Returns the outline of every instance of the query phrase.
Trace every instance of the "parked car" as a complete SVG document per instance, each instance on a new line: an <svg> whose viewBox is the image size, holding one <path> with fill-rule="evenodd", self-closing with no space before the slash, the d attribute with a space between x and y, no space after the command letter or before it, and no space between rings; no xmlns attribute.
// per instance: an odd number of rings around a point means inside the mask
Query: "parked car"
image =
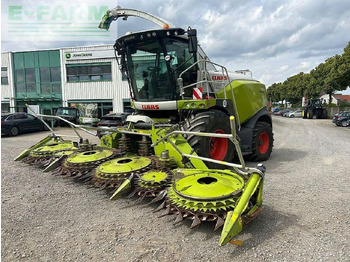
<svg viewBox="0 0 350 262"><path fill-rule="evenodd" d="M289 118L300 117L302 116L302 111L303 110L299 109L288 113L288 116Z"/></svg>
<svg viewBox="0 0 350 262"><path fill-rule="evenodd" d="M282 116L286 113L290 112L290 110L289 109L285 109L280 111L276 114Z"/></svg>
<svg viewBox="0 0 350 262"><path fill-rule="evenodd" d="M30 114L22 112L17 112L19 113L10 113L2 114L1 117L1 133L2 135L6 135L15 136L21 133L30 132L34 131L47 130L47 128L40 119Z"/></svg>
<svg viewBox="0 0 350 262"><path fill-rule="evenodd" d="M114 114L109 114L105 115L101 118L100 122L97 123L97 127L115 127L122 126L125 124L127 116L131 115L131 113L112 113ZM108 134L109 132L104 130L102 131L98 130L97 133L98 137L100 138L104 135Z"/></svg>
<svg viewBox="0 0 350 262"><path fill-rule="evenodd" d="M280 111L279 108L273 108L272 111L274 115L278 115L276 114Z"/></svg>
<svg viewBox="0 0 350 262"><path fill-rule="evenodd" d="M339 126L344 126L342 127L350 126L350 111L345 111L334 115L332 122L336 125Z"/></svg>
<svg viewBox="0 0 350 262"><path fill-rule="evenodd" d="M288 117L289 113L293 112L290 110L286 110L288 111L284 112L282 116L284 117Z"/></svg>
<svg viewBox="0 0 350 262"><path fill-rule="evenodd" d="M78 124L79 122L80 113L78 109L77 108L67 107L59 107L56 113L56 116L59 116L75 124ZM67 126L69 125L65 122L59 119L55 119L54 122L54 126Z"/></svg>

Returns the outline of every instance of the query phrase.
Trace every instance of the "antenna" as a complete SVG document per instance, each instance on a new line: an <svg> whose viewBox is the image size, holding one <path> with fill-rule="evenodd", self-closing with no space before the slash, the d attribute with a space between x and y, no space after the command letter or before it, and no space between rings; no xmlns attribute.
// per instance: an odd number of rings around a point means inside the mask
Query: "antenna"
<svg viewBox="0 0 350 262"><path fill-rule="evenodd" d="M200 15L195 22L192 27L194 27L198 21L202 16L203 15Z"/></svg>

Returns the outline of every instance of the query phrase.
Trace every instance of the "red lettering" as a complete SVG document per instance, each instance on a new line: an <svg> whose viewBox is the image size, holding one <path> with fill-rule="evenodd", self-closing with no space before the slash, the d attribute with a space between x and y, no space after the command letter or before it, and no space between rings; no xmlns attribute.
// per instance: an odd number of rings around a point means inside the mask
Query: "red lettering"
<svg viewBox="0 0 350 262"><path fill-rule="evenodd" d="M224 80L228 80L228 77L226 76L221 76L223 75L215 76L216 75L212 76L212 80L215 81L220 80L218 81Z"/></svg>
<svg viewBox="0 0 350 262"><path fill-rule="evenodd" d="M142 109L151 110L159 110L159 105L142 105Z"/></svg>

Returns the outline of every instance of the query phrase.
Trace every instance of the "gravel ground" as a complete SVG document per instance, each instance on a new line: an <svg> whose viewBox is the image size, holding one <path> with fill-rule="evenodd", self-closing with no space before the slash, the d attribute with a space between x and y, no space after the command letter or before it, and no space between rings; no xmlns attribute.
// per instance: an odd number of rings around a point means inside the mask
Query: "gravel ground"
<svg viewBox="0 0 350 262"><path fill-rule="evenodd" d="M123 199L110 202L105 192L74 183L70 180L46 174L36 167L12 161L20 152L45 136L45 132L23 135L16 137L2 137L1 212L2 226L1 235L2 261L199 261L350 261L350 227L349 223L350 209L349 179L350 169L350 129L337 127L331 124L330 120L309 120L274 117L275 146L270 160L266 162L267 172L264 188L264 211L237 237L245 243L240 247L229 244L223 248L218 246L220 232L212 232L214 225L210 223L204 223L196 229L190 230L188 222L175 226L171 225L174 217L157 218L157 214L152 213L153 207ZM61 133L69 133L68 129L63 129Z"/></svg>

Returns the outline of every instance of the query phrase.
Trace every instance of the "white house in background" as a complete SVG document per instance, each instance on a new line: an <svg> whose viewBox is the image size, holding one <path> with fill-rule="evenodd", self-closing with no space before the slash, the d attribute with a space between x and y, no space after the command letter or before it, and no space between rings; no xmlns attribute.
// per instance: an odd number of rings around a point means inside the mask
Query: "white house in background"
<svg viewBox="0 0 350 262"><path fill-rule="evenodd" d="M350 102L350 95L334 94L332 95L332 99L331 103L338 105L343 102L345 101ZM327 94L324 95L319 98L323 100L323 103L327 103L328 105L329 101L329 95Z"/></svg>

